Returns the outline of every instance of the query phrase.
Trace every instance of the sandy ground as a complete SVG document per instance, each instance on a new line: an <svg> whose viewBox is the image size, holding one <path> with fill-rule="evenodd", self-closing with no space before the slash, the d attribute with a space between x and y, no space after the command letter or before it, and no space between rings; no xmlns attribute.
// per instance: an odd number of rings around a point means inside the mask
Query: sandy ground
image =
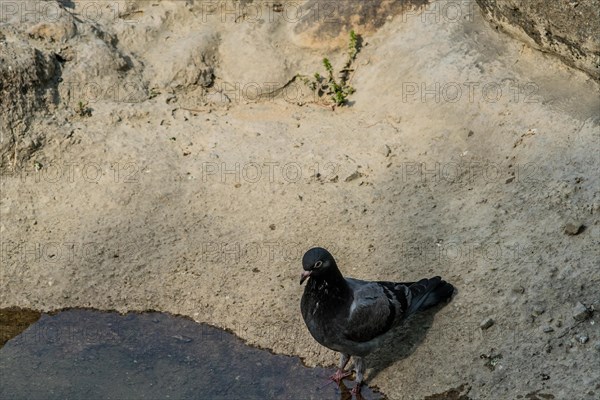
<svg viewBox="0 0 600 400"><path fill-rule="evenodd" d="M223 20L202 13L201 4L182 2L140 3L129 15L136 23L108 17L78 21L73 36L53 41L25 34L37 21L4 29L5 42L77 55L62 64L58 103L47 113L37 113L23 134L34 143L34 153L21 152L4 165L1 184L2 286L0 304L46 311L70 307L92 307L103 310L156 310L185 315L230 330L248 343L283 354L300 355L308 365L330 366L337 362L336 354L319 346L309 335L299 314L301 255L314 244L330 249L344 273L357 278L408 281L439 274L458 287L458 294L446 308L411 323L412 334L399 333L390 346L368 358L367 383L379 386L391 399L419 399L465 384L472 399L500 399L552 395L544 398L597 398L600 391L600 332L596 316L580 322L573 318L576 303L600 308L599 235L598 213L600 209L598 85L582 73L506 37L487 25L474 4L464 3L459 18L432 7L429 14L398 14L375 32L366 32L350 83L356 90L347 106L333 110L298 82L277 96L255 96L285 84L296 74L324 73L320 61L327 55L337 67L345 59L345 49L331 50L295 33L292 21L263 18L261 22ZM567 224L585 227L576 235L564 233ZM490 317L495 323L483 331L480 323ZM91 115L79 110L80 101L90 109ZM103 95L89 93L90 84Z"/></svg>

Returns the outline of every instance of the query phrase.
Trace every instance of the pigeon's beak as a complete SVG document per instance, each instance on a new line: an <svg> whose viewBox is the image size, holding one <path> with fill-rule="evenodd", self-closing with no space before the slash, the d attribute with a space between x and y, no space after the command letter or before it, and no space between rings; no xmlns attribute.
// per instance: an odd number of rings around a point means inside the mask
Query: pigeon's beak
<svg viewBox="0 0 600 400"><path fill-rule="evenodd" d="M301 275L300 284L302 285L305 280L310 276L311 272L312 271L303 271Z"/></svg>

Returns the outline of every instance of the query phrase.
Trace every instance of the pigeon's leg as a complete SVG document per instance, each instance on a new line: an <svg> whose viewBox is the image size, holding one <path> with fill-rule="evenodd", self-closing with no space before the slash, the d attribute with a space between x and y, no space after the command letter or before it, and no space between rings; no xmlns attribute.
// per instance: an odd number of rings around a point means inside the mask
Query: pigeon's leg
<svg viewBox="0 0 600 400"><path fill-rule="evenodd" d="M356 395L360 393L362 384L363 382L365 367L365 363L363 358L361 357L356 357L355 355L354 360L354 364L356 373L355 386L352 390L352 394Z"/></svg>
<svg viewBox="0 0 600 400"><path fill-rule="evenodd" d="M351 373L350 371L344 373L344 369L348 362L350 358L350 354L341 353L340 361L338 369L335 374L330 377L330 379L334 381L339 385L340 381L344 378L352 374Z"/></svg>

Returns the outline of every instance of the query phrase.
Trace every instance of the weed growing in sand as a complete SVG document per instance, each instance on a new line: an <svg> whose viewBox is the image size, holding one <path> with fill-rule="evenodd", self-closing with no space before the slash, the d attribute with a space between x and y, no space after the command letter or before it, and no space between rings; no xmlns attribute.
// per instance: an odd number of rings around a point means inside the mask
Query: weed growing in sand
<svg viewBox="0 0 600 400"><path fill-rule="evenodd" d="M336 106L341 106L347 103L347 98L355 91L353 87L349 85L350 72L354 71L352 65L361 47L361 38L353 29L350 33L350 38L348 52L348 57L343 67L338 74L339 80L336 78L332 64L328 58L324 58L322 62L327 73L326 77L316 72L313 80L304 79L304 81L312 91L313 90L319 97L326 95L330 97Z"/></svg>
<svg viewBox="0 0 600 400"><path fill-rule="evenodd" d="M161 93L159 89L157 88L151 88L150 90L148 99L153 99L160 95Z"/></svg>
<svg viewBox="0 0 600 400"><path fill-rule="evenodd" d="M75 109L75 113L81 117L91 117L92 115L92 109L88 107L88 103L86 102L79 101L77 106Z"/></svg>

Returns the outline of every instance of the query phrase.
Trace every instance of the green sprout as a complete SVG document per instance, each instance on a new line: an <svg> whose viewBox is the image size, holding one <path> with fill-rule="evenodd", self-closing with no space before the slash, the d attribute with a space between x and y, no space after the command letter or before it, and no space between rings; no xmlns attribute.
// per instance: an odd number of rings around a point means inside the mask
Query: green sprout
<svg viewBox="0 0 600 400"><path fill-rule="evenodd" d="M150 91L149 95L149 99L152 99L160 95L161 93L159 89L157 88L151 88Z"/></svg>
<svg viewBox="0 0 600 400"><path fill-rule="evenodd" d="M349 54L351 59L354 59L359 51L358 46L359 39L357 35L354 30L351 30L350 33Z"/></svg>
<svg viewBox="0 0 600 400"><path fill-rule="evenodd" d="M348 49L348 57L344 66L339 73L339 80L336 78L332 64L328 58L323 58L322 63L327 73L326 78L317 72L313 74L315 80L308 82L304 81L310 89L317 93L319 97L325 94L328 95L336 106L341 106L347 103L347 97L356 91L347 83L353 70L352 65L360 49L361 38L354 30L350 30L350 35Z"/></svg>
<svg viewBox="0 0 600 400"><path fill-rule="evenodd" d="M88 103L86 102L79 101L77 106L75 110L76 114L82 117L90 117L92 114L92 110L88 107Z"/></svg>

